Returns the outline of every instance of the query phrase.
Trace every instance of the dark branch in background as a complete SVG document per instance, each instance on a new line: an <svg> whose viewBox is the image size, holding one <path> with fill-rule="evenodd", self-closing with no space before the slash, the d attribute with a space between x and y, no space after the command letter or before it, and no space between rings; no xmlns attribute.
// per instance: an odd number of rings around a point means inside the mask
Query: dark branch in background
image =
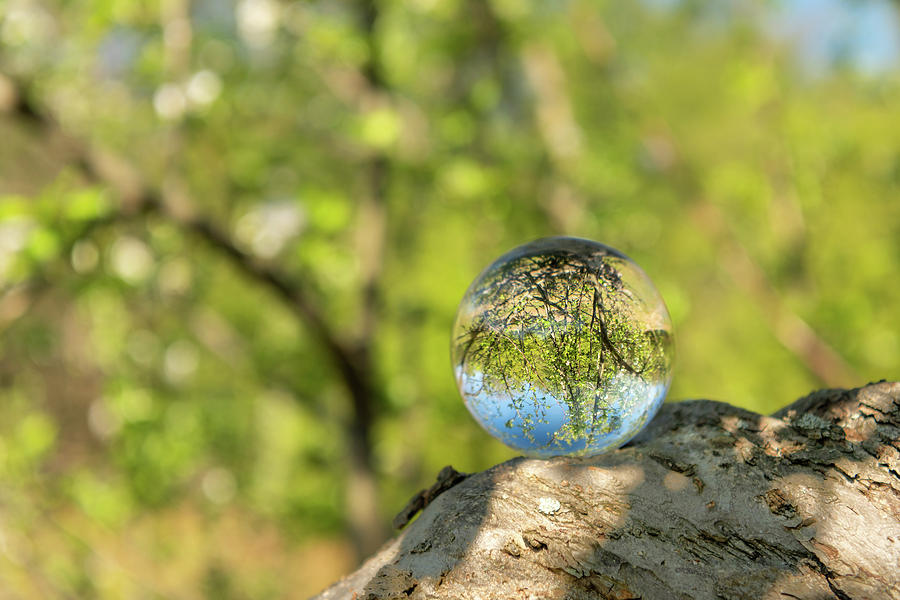
<svg viewBox="0 0 900 600"><path fill-rule="evenodd" d="M388 88L383 75L380 57L380 51L375 39L375 26L379 15L375 0L364 0L362 4L362 21L369 53L369 58L363 68L363 74L370 86L376 90L387 90Z"/></svg>
<svg viewBox="0 0 900 600"><path fill-rule="evenodd" d="M0 288L0 336L4 333L7 326L29 311L52 287L52 280L43 270L39 270L27 281ZM123 210L87 221L79 228L77 233L62 242L59 257L66 257L70 256L77 242L87 238L104 228L121 222L125 222L144 215L146 211Z"/></svg>
<svg viewBox="0 0 900 600"><path fill-rule="evenodd" d="M71 162L77 166L88 181L111 189L120 199L120 210L88 224L90 230L142 214L152 214L173 224L185 233L203 240L212 249L229 260L237 270L275 294L312 332L328 353L349 395L353 410L347 425L350 465L348 474L347 501L350 528L361 556L370 553L383 541L385 531L379 520L371 434L380 394L376 381L372 350L379 305L379 281L382 270L387 216L385 202L390 164L388 151L374 150L364 166L363 189L360 201L357 245L361 263L360 320L356 334L343 339L326 321L320 308L306 292L304 285L268 264L262 263L240 248L227 233L207 217L173 209L177 205L135 176L135 169L120 158L96 155L86 142L68 136L58 124L56 119L37 102L30 86L13 81L0 73L0 109L25 123L42 130L45 135L59 137L70 147ZM363 1L359 8L364 35L371 55L361 71L367 86L363 98L370 104L389 101L390 90L383 76L375 32L379 9L373 1ZM67 254L83 235L67 241Z"/></svg>
<svg viewBox="0 0 900 600"><path fill-rule="evenodd" d="M86 222L79 232L62 246L66 257L77 241L89 236L102 227L153 214L176 226L184 232L202 240L211 248L228 259L238 271L267 288L283 301L310 329L327 350L346 387L354 394L367 387L367 377L361 373L355 359L353 350L332 330L313 301L309 298L301 284L271 266L262 264L237 246L230 236L212 222L210 218L177 214L168 208L163 197L152 188L139 184L132 190L117 177L109 172L108 165L89 150L85 142L70 137L63 132L52 115L37 105L27 85L18 84L0 73L0 80L11 93L12 101L7 103L6 112L42 130L46 134L58 135L67 140L73 154L71 160L89 182L110 188L112 192L127 200L118 210ZM117 168L134 171L123 163Z"/></svg>
<svg viewBox="0 0 900 600"><path fill-rule="evenodd" d="M232 239L208 220L199 218L186 218L173 215L162 203L157 201L147 206L148 212L153 212L176 224L202 240L219 253L228 258L231 263L247 277L263 284L284 301L306 324L328 351L348 386L354 389L362 384L363 377L358 371L351 352L331 329L317 308L305 293L299 283L270 266L259 263L251 256L236 246Z"/></svg>

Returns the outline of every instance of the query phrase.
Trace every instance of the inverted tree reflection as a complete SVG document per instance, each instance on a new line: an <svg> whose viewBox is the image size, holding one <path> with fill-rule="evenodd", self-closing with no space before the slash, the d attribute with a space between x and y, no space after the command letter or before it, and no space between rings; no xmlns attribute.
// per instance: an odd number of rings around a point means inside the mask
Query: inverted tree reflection
<svg viewBox="0 0 900 600"><path fill-rule="evenodd" d="M453 358L460 389L470 410L488 430L509 445L535 454L595 452L624 442L655 409L667 388L672 354L672 336L666 309L646 275L631 260L610 248L584 240L553 238L532 243L504 256L485 271L468 292L459 311L453 346Z"/></svg>

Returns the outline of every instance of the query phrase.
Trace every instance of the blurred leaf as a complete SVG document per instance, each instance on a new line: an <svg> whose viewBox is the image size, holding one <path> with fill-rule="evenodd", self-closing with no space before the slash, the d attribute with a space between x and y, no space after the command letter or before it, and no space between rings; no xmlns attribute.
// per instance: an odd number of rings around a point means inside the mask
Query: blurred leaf
<svg viewBox="0 0 900 600"><path fill-rule="evenodd" d="M32 465L52 448L57 434L56 426L48 416L37 412L32 412L25 416L17 426L15 436L15 453L19 455L23 461Z"/></svg>
<svg viewBox="0 0 900 600"><path fill-rule="evenodd" d="M111 205L109 198L106 192L99 188L85 188L77 191L68 195L63 201L65 205L64 212L66 218L76 221L85 221L95 219L105 215L109 212Z"/></svg>
<svg viewBox="0 0 900 600"><path fill-rule="evenodd" d="M400 116L390 108L382 107L362 116L359 128L359 134L363 142L376 149L386 149L393 145L399 137L401 126Z"/></svg>
<svg viewBox="0 0 900 600"><path fill-rule="evenodd" d="M60 248L60 241L58 233L51 229L43 227L35 227L29 233L26 249L30 257L37 262L43 262L55 257L58 253Z"/></svg>
<svg viewBox="0 0 900 600"><path fill-rule="evenodd" d="M29 216L32 202L29 198L21 196L10 195L0 196L0 223L12 219L18 219Z"/></svg>

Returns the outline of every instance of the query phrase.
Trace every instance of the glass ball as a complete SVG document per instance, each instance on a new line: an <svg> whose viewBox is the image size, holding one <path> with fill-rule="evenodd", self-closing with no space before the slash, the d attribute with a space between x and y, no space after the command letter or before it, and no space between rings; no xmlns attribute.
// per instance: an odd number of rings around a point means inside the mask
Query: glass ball
<svg viewBox="0 0 900 600"><path fill-rule="evenodd" d="M452 333L451 355L457 386L468 409L482 427L503 443L530 456L593 455L619 447L639 432L658 411L670 384L674 351L671 319L662 298L647 275L634 261L615 249L590 240L554 236L525 244L501 256L474 280L460 303Z"/></svg>

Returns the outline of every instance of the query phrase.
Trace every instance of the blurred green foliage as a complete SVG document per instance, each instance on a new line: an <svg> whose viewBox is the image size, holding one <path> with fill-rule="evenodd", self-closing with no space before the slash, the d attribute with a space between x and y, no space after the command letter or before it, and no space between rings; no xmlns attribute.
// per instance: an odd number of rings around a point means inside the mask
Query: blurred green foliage
<svg viewBox="0 0 900 600"><path fill-rule="evenodd" d="M513 455L475 426L457 395L448 363L449 330L458 301L478 271L506 250L536 237L563 233L599 240L626 252L650 274L668 303L676 328L678 363L670 398L713 397L767 413L815 387L900 378L900 285L900 76L895 68L867 74L845 60L815 72L766 28L778 3L449 0L342 2L167 0L163 2L0 0L0 395L0 581L12 597L305 597L350 567L354 558L348 540L348 447L354 408L322 342L289 304L183 225L195 216L225 232L252 261L294 280L339 337L369 347L374 390L371 446L382 524L445 464L474 472ZM137 184L162 195L170 211L131 214L127 191ZM110 167L111 177L92 178L82 165L86 157ZM51 118L41 125L20 104L23 97Z"/></svg>

